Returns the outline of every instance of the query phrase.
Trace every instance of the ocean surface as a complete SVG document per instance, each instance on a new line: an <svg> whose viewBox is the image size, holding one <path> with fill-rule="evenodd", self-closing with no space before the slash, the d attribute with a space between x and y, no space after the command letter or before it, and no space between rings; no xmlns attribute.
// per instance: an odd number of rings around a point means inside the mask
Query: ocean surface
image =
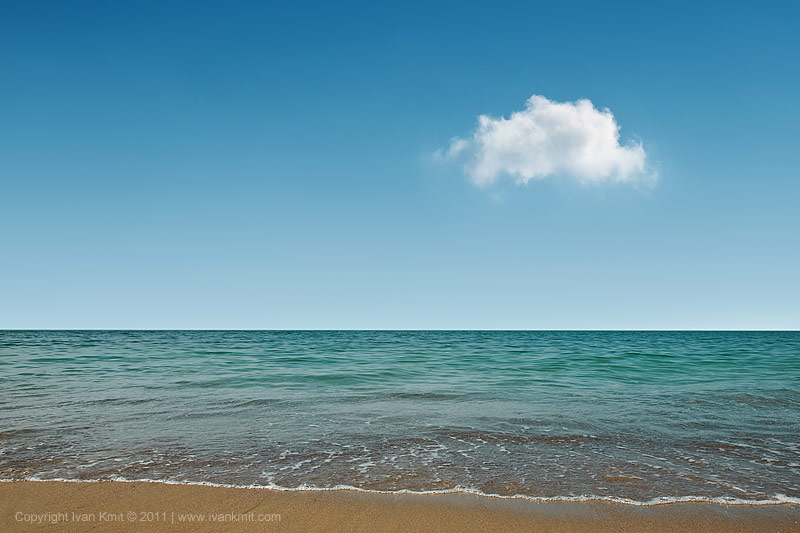
<svg viewBox="0 0 800 533"><path fill-rule="evenodd" d="M0 479L141 480L210 483L296 489L347 487L380 491L469 491L511 497L571 499L597 498L650 503L688 499L765 503L800 500L800 332L206 331L0 331Z"/></svg>

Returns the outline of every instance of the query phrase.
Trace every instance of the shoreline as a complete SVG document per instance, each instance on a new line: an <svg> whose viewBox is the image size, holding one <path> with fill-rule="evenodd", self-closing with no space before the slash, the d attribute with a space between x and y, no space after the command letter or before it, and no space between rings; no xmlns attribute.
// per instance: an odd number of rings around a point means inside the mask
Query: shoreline
<svg viewBox="0 0 800 533"><path fill-rule="evenodd" d="M217 488L262 490L291 493L295 492L308 493L355 493L394 496L422 496L463 495L500 500L521 501L536 503L583 503L602 502L639 507L650 507L686 503L691 503L740 506L800 505L800 498L777 494L772 499L752 500L727 497L682 496L659 496L647 501L635 500L623 497L586 495L580 496L530 496L521 494L507 495L488 493L464 487L435 490L422 490L418 491L406 489L392 490L371 489L345 485L339 485L332 487L317 487L313 486L285 487L272 485L242 485L202 481L177 481L140 478L142 479L76 479L60 478L44 479L36 477L0 479L0 484L25 482L38 483L128 483L156 484L183 486L200 486Z"/></svg>
<svg viewBox="0 0 800 533"><path fill-rule="evenodd" d="M760 505L687 502L637 505L599 500L577 501L537 501L519 498L499 498L459 492L433 494L381 493L341 489L313 490L284 490L214 486L207 484L180 484L151 481L25 481L0 482L0 524L4 531L213 531L224 527L231 531L296 530L400 531L415 530L457 531L461 533L492 530L549 531L702 531L731 533L737 531L800 531L800 505L791 502Z"/></svg>

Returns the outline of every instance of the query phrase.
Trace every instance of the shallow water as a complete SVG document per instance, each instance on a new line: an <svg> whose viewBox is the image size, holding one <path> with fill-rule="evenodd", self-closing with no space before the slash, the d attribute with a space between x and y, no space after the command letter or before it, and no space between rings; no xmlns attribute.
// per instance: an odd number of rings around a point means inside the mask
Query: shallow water
<svg viewBox="0 0 800 533"><path fill-rule="evenodd" d="M464 488L482 493L550 498L599 497L647 502L659 497L771 501L800 499L800 332L642 332L156 331L1 331L0 336L0 479L148 479L294 488L349 486L365 489L426 491Z"/></svg>

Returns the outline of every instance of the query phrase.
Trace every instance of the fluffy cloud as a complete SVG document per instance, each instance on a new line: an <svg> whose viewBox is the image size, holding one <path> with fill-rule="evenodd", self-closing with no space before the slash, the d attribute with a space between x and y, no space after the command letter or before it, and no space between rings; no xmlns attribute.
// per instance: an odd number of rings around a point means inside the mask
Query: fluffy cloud
<svg viewBox="0 0 800 533"><path fill-rule="evenodd" d="M609 109L597 110L589 100L583 99L576 102L555 102L534 94L526 103L526 109L512 113L509 118L495 118L484 115L479 116L477 129L467 138L454 138L448 148L437 152L438 158L462 164L466 175L478 186L488 185L503 177L509 177L519 184L552 176L572 177L582 183L627 182L651 181L657 176L647 166L645 150L640 143L632 142L625 145L620 144L619 126Z"/></svg>

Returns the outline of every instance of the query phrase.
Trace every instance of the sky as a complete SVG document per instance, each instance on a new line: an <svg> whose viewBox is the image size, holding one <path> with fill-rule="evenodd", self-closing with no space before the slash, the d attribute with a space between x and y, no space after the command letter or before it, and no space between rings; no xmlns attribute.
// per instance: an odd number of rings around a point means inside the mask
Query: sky
<svg viewBox="0 0 800 533"><path fill-rule="evenodd" d="M5 2L0 13L0 328L155 329L800 329L800 60L799 4L712 2L385 3L245 2Z"/></svg>

